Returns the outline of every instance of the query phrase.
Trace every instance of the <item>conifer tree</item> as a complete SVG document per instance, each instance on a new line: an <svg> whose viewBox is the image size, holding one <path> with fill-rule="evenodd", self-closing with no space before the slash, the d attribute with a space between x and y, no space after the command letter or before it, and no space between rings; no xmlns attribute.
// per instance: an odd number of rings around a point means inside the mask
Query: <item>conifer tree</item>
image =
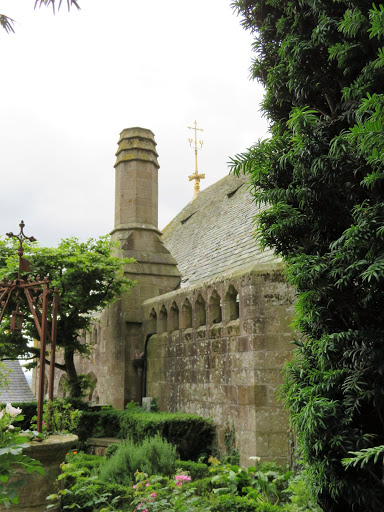
<svg viewBox="0 0 384 512"><path fill-rule="evenodd" d="M263 244L271 247L286 261L288 278L298 291L295 325L299 334L294 359L287 367L285 397L291 420L297 433L303 459L308 466L314 491L325 512L369 512L383 509L384 499L383 461L384 451L384 136L384 6L364 0L236 0L232 5L242 17L243 26L254 34L255 59L252 65L252 75L266 87L262 110L271 122L271 139L260 142L232 160L233 171L250 173L255 201L269 206L258 217L258 235Z"/></svg>

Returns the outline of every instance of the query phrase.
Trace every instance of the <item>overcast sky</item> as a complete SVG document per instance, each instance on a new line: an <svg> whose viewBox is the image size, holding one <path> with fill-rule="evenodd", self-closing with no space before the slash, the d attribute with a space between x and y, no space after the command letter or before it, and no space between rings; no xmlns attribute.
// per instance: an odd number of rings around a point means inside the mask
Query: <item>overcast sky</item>
<svg viewBox="0 0 384 512"><path fill-rule="evenodd" d="M60 238L75 236L83 239L108 233L114 226L114 164L118 138L122 129L135 126L151 129L155 134L159 156L159 227L163 228L193 197L193 184L187 178L194 170L194 155L187 140L193 133L186 128L196 120L203 130L204 147L199 154L199 170L207 175L200 185L205 188L227 174L229 157L243 151L259 139L267 136L267 124L258 111L263 92L259 84L249 80L249 68L252 60L251 35L243 30L230 5L230 0L79 0L82 10L64 8L54 17L48 8L33 10L34 0L0 0L0 12L16 19L15 34L0 33L1 60L0 145L1 196L0 206L0 234L10 231L17 232L21 218L26 222L25 234L35 236L43 245L56 245Z"/></svg>

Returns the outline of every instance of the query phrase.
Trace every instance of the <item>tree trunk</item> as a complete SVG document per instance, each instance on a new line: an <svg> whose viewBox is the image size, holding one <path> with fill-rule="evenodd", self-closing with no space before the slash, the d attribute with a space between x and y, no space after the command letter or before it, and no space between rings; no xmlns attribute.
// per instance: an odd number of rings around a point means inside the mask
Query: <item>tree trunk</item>
<svg viewBox="0 0 384 512"><path fill-rule="evenodd" d="M81 392L81 388L74 362L74 350L70 347L66 346L64 350L64 358L68 381L70 392L70 396L76 398L81 398L82 393Z"/></svg>

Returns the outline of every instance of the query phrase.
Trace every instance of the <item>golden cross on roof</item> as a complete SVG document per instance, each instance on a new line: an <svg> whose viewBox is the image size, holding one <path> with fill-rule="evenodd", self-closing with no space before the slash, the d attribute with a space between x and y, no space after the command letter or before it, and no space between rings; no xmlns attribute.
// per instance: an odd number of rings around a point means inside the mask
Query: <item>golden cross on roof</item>
<svg viewBox="0 0 384 512"><path fill-rule="evenodd" d="M194 127L187 127L195 131L195 136L194 140L192 138L188 138L191 148L194 141L194 147L193 148L195 152L195 172L188 177L190 181L195 180L194 189L194 198L199 193L200 189L200 180L205 178L205 174L199 174L198 169L198 157L197 159L198 150L202 148L203 144L202 140L197 141L197 131L205 131L202 129L197 127L197 121L194 122ZM200 148L198 147L198 143L200 144Z"/></svg>

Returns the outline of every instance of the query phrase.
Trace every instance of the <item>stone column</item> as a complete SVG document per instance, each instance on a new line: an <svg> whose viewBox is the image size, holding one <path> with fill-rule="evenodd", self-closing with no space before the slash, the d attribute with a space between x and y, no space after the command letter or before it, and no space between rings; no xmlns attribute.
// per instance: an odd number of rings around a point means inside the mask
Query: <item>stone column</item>
<svg viewBox="0 0 384 512"><path fill-rule="evenodd" d="M111 233L112 239L119 242L121 248L119 254L123 257L134 258L136 262L128 265L125 270L126 276L136 281L135 287L107 310L102 316L103 329L100 358L103 376L99 381L100 403L109 403L117 407L123 407L131 400L135 400L139 394L137 372L133 364L134 357L144 351L144 339L141 308L142 303L148 299L178 288L180 281L180 273L177 268L177 263L162 243L161 233L158 229L158 166L156 144L153 133L149 130L141 128L131 128L121 131L116 157L115 227Z"/></svg>

